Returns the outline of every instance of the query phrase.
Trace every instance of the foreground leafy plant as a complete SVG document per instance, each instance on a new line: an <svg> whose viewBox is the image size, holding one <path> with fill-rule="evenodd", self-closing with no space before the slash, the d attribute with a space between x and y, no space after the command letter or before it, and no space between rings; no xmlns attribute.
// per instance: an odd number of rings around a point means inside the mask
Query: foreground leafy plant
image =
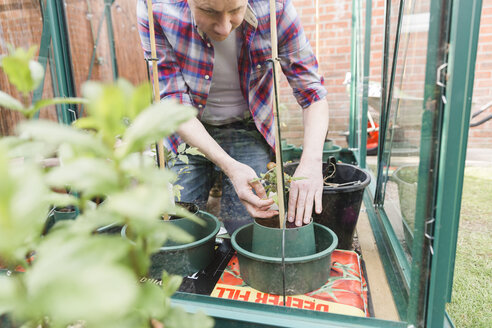
<svg viewBox="0 0 492 328"><path fill-rule="evenodd" d="M20 101L5 92L0 91L0 106L22 113L26 119L30 119L41 109L48 106L58 104L86 103L86 100L79 98L56 98L39 100L34 103L29 104L29 94L39 86L44 78L44 70L41 64L33 59L37 48L34 46L27 51L22 48L14 49L10 46L10 55L0 57L0 67L2 67L9 80L22 94L22 100Z"/></svg>
<svg viewBox="0 0 492 328"><path fill-rule="evenodd" d="M168 102L150 105L149 86L145 85L135 88L125 81L121 80L110 86L89 81L83 88L88 115L73 126L68 126L46 121L25 121L18 126L18 136L0 139L0 248L0 263L13 271L19 264L25 268L25 273L0 278L0 313L9 313L15 321L27 327L65 327L76 323L85 327L148 327L161 323L168 327L209 327L213 325L212 320L202 314L192 315L171 306L169 298L181 284L181 278L163 275L162 286L150 283L138 284L138 280L148 272L149 256L159 248L167 238L190 241L190 237L180 230L162 226L158 219L163 213L175 212L193 219L192 215L174 205L167 187L175 177L170 171L158 169L151 158L143 154L148 144L169 135L182 123L197 114L193 109ZM52 205L76 205L83 212L76 220L59 222L45 237L40 235ZM134 245L115 235L94 233L98 228L110 223L119 225L127 224L137 236ZM53 168L42 167L39 160L54 154L59 158L61 165ZM26 87L20 91L31 89L36 83L25 82L36 73L22 74L17 85ZM56 194L50 190L68 187L76 191L79 197ZM94 196L103 196L107 199L99 206L89 206ZM25 60L17 63L23 71L32 66ZM33 254L34 260L26 261Z"/></svg>

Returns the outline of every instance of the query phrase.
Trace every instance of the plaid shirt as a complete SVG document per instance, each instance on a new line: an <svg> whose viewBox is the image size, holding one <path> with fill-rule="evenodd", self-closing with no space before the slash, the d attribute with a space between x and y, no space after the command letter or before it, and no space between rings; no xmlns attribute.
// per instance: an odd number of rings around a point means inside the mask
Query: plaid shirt
<svg viewBox="0 0 492 328"><path fill-rule="evenodd" d="M153 0L153 6L159 76L160 99L177 99L180 103L191 105L199 110L199 120L205 108L212 78L214 55L213 47L208 37L198 29L186 0ZM238 42L238 66L241 90L248 104L250 112L258 129L273 149L275 144L273 125L273 72L271 62L267 62L271 55L269 0L249 0L244 21L235 31ZM278 48L281 67L300 106L306 108L316 101L326 96L327 92L323 85L323 79L317 72L317 61L305 35L291 0L277 0L276 6L277 12ZM147 4L145 0L139 0L137 6L138 26L145 57L150 59L151 53L148 24ZM176 134L168 139L168 147L175 150L181 141Z"/></svg>

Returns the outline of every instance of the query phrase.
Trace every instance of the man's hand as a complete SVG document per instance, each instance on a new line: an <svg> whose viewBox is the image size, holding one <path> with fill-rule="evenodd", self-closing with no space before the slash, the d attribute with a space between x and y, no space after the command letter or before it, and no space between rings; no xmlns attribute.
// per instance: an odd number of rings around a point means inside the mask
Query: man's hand
<svg viewBox="0 0 492 328"><path fill-rule="evenodd" d="M239 198L251 216L255 218L269 218L275 215L278 215L278 211L269 209L274 202L273 199L268 199L265 190L260 181L251 182L258 177L257 176L254 170L249 166L236 161L233 164L228 166L225 172L227 174L231 181Z"/></svg>
<svg viewBox="0 0 492 328"><path fill-rule="evenodd" d="M311 219L313 207L313 202L316 213L320 214L322 210L323 179L322 174L322 153L323 145L328 129L328 105L325 98L313 103L307 108L303 110L304 133L303 152L300 162L293 177L303 177L304 179L293 181L290 191L288 209L288 218L289 222L295 221L296 226L301 226L303 222L308 224Z"/></svg>
<svg viewBox="0 0 492 328"><path fill-rule="evenodd" d="M292 181L290 188L288 206L288 212L287 217L289 222L295 222L295 226L301 226L309 223L312 217L313 203L315 208L316 213L320 214L322 210L323 176L322 178L322 165L321 161L301 161L295 172L293 177L300 177L304 179Z"/></svg>

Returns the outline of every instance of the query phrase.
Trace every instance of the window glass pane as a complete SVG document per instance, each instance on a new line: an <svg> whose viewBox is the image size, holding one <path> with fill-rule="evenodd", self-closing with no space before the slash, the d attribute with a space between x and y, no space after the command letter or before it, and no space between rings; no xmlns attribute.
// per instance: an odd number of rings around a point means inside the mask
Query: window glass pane
<svg viewBox="0 0 492 328"><path fill-rule="evenodd" d="M387 155L383 174L387 177L385 180L384 207L394 229L405 250L410 253L412 246L415 211L418 174L420 138L421 134L424 91L429 17L429 3L425 1L407 1L404 9L393 91L393 96L391 100L385 151Z"/></svg>

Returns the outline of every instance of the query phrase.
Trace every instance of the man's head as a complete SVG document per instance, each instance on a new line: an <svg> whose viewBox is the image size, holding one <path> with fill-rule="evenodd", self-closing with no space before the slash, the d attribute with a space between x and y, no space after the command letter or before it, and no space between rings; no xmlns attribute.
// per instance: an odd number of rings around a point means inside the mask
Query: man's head
<svg viewBox="0 0 492 328"><path fill-rule="evenodd" d="M199 29L205 33L210 38L216 41L224 41L230 33L241 24L244 18L248 1L246 0L188 0L188 3L192 12L196 23Z"/></svg>

